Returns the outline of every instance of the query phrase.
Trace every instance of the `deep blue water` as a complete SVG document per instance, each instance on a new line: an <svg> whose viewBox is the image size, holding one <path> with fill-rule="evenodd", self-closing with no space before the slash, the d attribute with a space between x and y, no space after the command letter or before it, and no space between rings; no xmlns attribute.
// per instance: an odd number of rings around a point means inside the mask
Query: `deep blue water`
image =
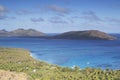
<svg viewBox="0 0 120 80"><path fill-rule="evenodd" d="M112 41L104 40L67 40L49 39L31 38L17 38L13 37L5 38L0 38L0 47L13 47L29 49L31 51L31 55L35 58L41 60L54 64L58 64L56 65L71 67L75 65L82 67L80 68L90 67L94 67L98 68L98 67L103 69L107 68L116 69L120 69L120 34L113 34L119 38L118 40L110 40Z"/></svg>

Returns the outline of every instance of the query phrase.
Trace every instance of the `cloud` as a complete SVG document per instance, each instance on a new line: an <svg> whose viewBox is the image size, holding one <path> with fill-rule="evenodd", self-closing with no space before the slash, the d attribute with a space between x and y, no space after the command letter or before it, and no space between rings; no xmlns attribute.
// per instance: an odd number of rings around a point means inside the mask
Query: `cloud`
<svg viewBox="0 0 120 80"><path fill-rule="evenodd" d="M33 13L32 12L28 10L20 10L15 13L19 15L25 15Z"/></svg>
<svg viewBox="0 0 120 80"><path fill-rule="evenodd" d="M77 19L82 18L79 16L72 16L72 18Z"/></svg>
<svg viewBox="0 0 120 80"><path fill-rule="evenodd" d="M55 14L61 17L65 17L65 15L61 13L57 14Z"/></svg>
<svg viewBox="0 0 120 80"><path fill-rule="evenodd" d="M66 8L55 5L50 5L49 4L48 9L55 12L64 13L70 13L71 11L71 10Z"/></svg>
<svg viewBox="0 0 120 80"><path fill-rule="evenodd" d="M3 7L5 6L0 5L0 20L7 18L6 13L8 12L7 8Z"/></svg>
<svg viewBox="0 0 120 80"><path fill-rule="evenodd" d="M58 17L54 16L56 17L51 17L51 19L49 21L52 23L58 23L67 24L68 22L64 20L60 17Z"/></svg>
<svg viewBox="0 0 120 80"><path fill-rule="evenodd" d="M66 24L68 22L61 20L50 20L51 23L61 23Z"/></svg>
<svg viewBox="0 0 120 80"><path fill-rule="evenodd" d="M2 20L6 18L8 17L4 14L6 13L1 13L0 11L0 20Z"/></svg>
<svg viewBox="0 0 120 80"><path fill-rule="evenodd" d="M16 17L12 16L14 17L8 17L11 19L16 19Z"/></svg>
<svg viewBox="0 0 120 80"><path fill-rule="evenodd" d="M88 12L84 12L80 15L77 15L70 17L75 21L74 19L79 19L81 20L80 24L81 22L81 26L90 27L90 25L92 29L93 26L97 28L98 27L103 27L101 28L105 27L108 28L106 27L111 27L112 29L112 26L116 27L120 26L120 19L119 18L109 17L99 17L95 12L91 11L86 11ZM77 21L78 20L76 20L76 21Z"/></svg>
<svg viewBox="0 0 120 80"><path fill-rule="evenodd" d="M17 18L14 16L6 16L7 19L15 20Z"/></svg>
<svg viewBox="0 0 120 80"><path fill-rule="evenodd" d="M0 5L0 12L7 12L8 11L4 6Z"/></svg>
<svg viewBox="0 0 120 80"><path fill-rule="evenodd" d="M44 20L44 19L40 17L38 18L31 18L31 21L34 22L43 22Z"/></svg>
<svg viewBox="0 0 120 80"><path fill-rule="evenodd" d="M88 12L83 12L83 16L79 17L81 18L89 21L101 21L103 20L94 13L96 12L90 11L86 11Z"/></svg>
<svg viewBox="0 0 120 80"><path fill-rule="evenodd" d="M120 24L120 19L116 18L106 17L105 20L109 22L118 23Z"/></svg>

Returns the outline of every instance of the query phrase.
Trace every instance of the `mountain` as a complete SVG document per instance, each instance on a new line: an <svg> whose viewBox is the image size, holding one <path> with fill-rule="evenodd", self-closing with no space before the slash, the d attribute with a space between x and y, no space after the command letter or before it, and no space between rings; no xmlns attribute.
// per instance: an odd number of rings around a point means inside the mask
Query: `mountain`
<svg viewBox="0 0 120 80"><path fill-rule="evenodd" d="M45 36L45 34L36 30L32 29L27 29L27 30L20 28L21 29L17 29L15 30L10 32L10 35L13 36L17 36L30 37L36 37Z"/></svg>
<svg viewBox="0 0 120 80"><path fill-rule="evenodd" d="M88 30L84 31L74 31L66 32L55 36L52 38L59 39L81 39L84 40L82 39L91 40L113 40L117 39L117 38L110 35L106 33L96 30Z"/></svg>
<svg viewBox="0 0 120 80"><path fill-rule="evenodd" d="M1 29L3 30L0 30L0 36L7 36L8 35L8 31L5 30L5 29Z"/></svg>
<svg viewBox="0 0 120 80"><path fill-rule="evenodd" d="M54 39L79 39L94 40L98 39L101 40L113 40L117 39L117 38L108 34L97 30L93 30L79 31L73 31L67 32L60 34L52 36L50 36L46 34L33 29L24 29L20 28L12 31L7 31L3 29L4 30L0 30L0 37L39 37L51 39L51 38Z"/></svg>
<svg viewBox="0 0 120 80"><path fill-rule="evenodd" d="M5 36L5 37L7 36L12 37L10 36L15 37L39 37L46 36L46 34L33 29L26 29L28 30L24 29L20 28L21 29L17 29L9 32L5 30L0 30L0 36Z"/></svg>

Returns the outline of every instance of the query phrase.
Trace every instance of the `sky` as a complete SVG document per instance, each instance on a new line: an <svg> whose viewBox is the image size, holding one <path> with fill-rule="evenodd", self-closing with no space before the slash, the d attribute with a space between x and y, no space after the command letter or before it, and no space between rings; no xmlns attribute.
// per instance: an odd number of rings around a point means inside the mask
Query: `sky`
<svg viewBox="0 0 120 80"><path fill-rule="evenodd" d="M20 28L28 29L30 28L38 30L42 32L49 33L60 33L68 31L72 31L91 30L98 30L109 33L120 33L120 0L0 0L0 29L5 29L9 31L14 30Z"/></svg>

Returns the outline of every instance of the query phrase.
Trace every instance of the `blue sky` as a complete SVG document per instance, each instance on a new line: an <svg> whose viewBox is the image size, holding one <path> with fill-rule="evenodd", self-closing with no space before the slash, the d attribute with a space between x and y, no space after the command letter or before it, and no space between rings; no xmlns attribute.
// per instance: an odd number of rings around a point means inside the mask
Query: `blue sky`
<svg viewBox="0 0 120 80"><path fill-rule="evenodd" d="M98 30L110 33L120 33L120 0L0 0L0 29L13 30L19 28L23 28L27 29L31 28L36 29L43 32L50 33L59 33L69 31L88 30L92 29L94 30Z"/></svg>

